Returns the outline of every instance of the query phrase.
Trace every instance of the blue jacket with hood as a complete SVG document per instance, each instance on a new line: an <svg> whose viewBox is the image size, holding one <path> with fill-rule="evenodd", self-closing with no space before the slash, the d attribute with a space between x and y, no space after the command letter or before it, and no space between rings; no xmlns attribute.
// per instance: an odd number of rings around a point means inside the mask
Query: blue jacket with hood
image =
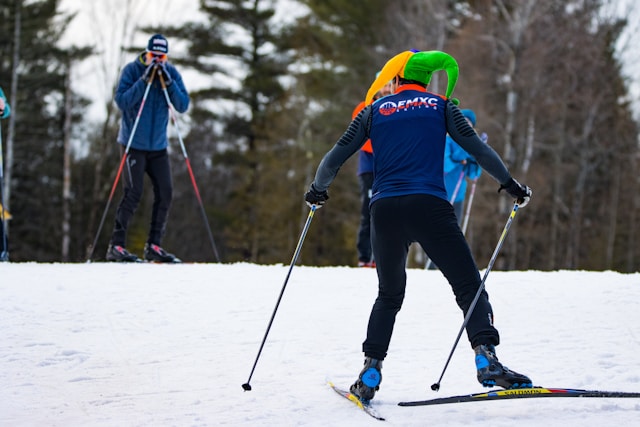
<svg viewBox="0 0 640 427"><path fill-rule="evenodd" d="M167 132L169 117L169 110L159 79L156 74L144 104L137 127L131 143L131 148L146 151L157 151L166 149L168 145ZM117 142L125 146L127 145L131 136L132 129L139 111L147 85L141 78L147 66L143 62L144 53L123 68L114 100L122 112L122 117ZM190 100L182 79L181 75L173 65L167 62L166 66L173 83L166 87L168 95L176 111L183 113L188 109Z"/></svg>
<svg viewBox="0 0 640 427"><path fill-rule="evenodd" d="M447 196L452 203L464 201L466 193L467 185L466 178L473 180L478 178L481 174L482 170L473 157L460 147L448 134L446 138L444 165L444 177ZM480 138L485 142L486 135L483 134ZM455 192L455 188L458 187L458 182L460 182L458 192ZM451 199L455 194L455 199Z"/></svg>

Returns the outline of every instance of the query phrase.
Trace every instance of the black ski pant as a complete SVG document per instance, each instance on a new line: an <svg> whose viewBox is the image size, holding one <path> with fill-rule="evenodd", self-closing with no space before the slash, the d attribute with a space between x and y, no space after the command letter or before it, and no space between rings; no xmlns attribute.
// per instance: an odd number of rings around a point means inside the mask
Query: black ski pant
<svg viewBox="0 0 640 427"><path fill-rule="evenodd" d="M361 198L361 213L356 245L357 245L358 257L358 261L368 262L372 261L371 233L370 220L370 210L369 206L373 181L373 173L364 173L359 175L360 190Z"/></svg>
<svg viewBox="0 0 640 427"><path fill-rule="evenodd" d="M124 194L117 209L114 228L111 241L113 245L126 246L126 234L131 219L137 208L142 197L145 172L149 177L153 187L154 197L148 238L147 242L152 244L161 245L161 241L164 234L169 210L172 198L172 181L168 154L166 149L157 151L146 151L130 149L126 162L124 173Z"/></svg>
<svg viewBox="0 0 640 427"><path fill-rule="evenodd" d="M366 356L382 360L386 357L396 317L401 308L405 296L406 278L406 261L409 247L412 242L418 242L450 283L458 305L465 316L481 284L480 275L468 245L457 223L453 208L449 202L434 196L421 194L386 198L375 201L371 207L373 253L376 261L379 284L379 291L370 315L366 339L363 344L363 350ZM493 324L493 314L487 293L483 290L466 327L467 335L472 347L482 344L499 344L499 335ZM421 339L428 342L430 333L426 332Z"/></svg>

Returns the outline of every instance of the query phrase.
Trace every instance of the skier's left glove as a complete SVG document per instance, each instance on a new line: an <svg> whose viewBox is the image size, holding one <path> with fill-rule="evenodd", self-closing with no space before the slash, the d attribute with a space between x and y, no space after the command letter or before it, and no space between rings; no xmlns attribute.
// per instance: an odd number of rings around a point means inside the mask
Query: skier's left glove
<svg viewBox="0 0 640 427"><path fill-rule="evenodd" d="M310 186L309 191L306 192L304 198L308 206L316 205L318 207L322 207L329 198L329 196L326 190L321 192L316 189L313 183Z"/></svg>
<svg viewBox="0 0 640 427"><path fill-rule="evenodd" d="M159 66L160 68L159 72L160 71L164 80L166 87L170 86L173 82L171 76L168 71L166 66L166 62L161 62Z"/></svg>
<svg viewBox="0 0 640 427"><path fill-rule="evenodd" d="M499 192L504 189L508 194L516 199L516 203L521 207L526 206L529 202L532 194L532 190L528 186L520 184L519 182L512 178L506 183L501 185L498 191Z"/></svg>

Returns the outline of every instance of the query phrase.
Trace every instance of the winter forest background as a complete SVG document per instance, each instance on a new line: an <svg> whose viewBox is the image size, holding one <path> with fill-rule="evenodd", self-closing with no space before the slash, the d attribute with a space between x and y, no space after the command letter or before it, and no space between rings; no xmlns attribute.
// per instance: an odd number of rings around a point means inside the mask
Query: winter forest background
<svg viewBox="0 0 640 427"><path fill-rule="evenodd" d="M192 19L165 27L142 26L133 12L135 1L92 1L96 16L107 14L118 26L118 33L103 34L99 25L68 47L59 43L76 16L61 10L61 0L4 0L0 5L0 81L14 113L1 123L4 161L3 190L12 219L9 228L11 261L86 261L121 160L116 139L120 117L112 96L120 68L142 50L150 34L161 31L171 42L170 58L182 72L193 103L188 112L177 119L222 262L283 263L290 259L308 211L302 197L321 158L345 130L355 105L363 98L376 73L392 55L407 49L444 50L458 59L461 74L454 95L478 114L477 130L488 133L490 144L502 155L515 178L533 188L532 202L520 212L495 269L570 269L636 271L640 269L638 217L640 213L638 121L634 114L634 97L620 57L634 48L628 41L636 23L611 0L433 0L287 0L288 19L274 19L279 2L266 0L202 0ZM356 261L355 241L359 215L359 192L356 174L357 156L347 162L330 190L331 200L315 216L301 254L301 263L312 265L353 265ZM175 130L170 127L175 196L163 245L186 261L202 262L216 261ZM480 267L487 264L511 208L510 199L496 193L498 184L485 173L478 182L467 235ZM100 121L87 113L93 94L77 90L78 71L89 61L106 86L92 89L107 92ZM149 184L129 233L128 249L141 255L147 231L152 193ZM108 244L115 208L122 192L118 187L92 259L102 259ZM117 65L105 60L107 45L117 51ZM444 73L431 82L434 92L447 83Z"/></svg>

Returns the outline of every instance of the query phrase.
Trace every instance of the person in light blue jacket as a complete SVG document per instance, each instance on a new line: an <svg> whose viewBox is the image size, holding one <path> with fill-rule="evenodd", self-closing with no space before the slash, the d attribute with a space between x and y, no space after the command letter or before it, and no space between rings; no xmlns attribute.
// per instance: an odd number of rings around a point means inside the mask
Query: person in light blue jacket
<svg viewBox="0 0 640 427"><path fill-rule="evenodd" d="M482 171L475 159L461 147L447 134L446 139L444 162L444 178L448 199L452 203L459 225L461 224L463 217L462 212L467 189L467 179L472 180L478 179L481 175ZM476 116L472 109L462 109L461 112L471 127L475 127L476 123ZM480 138L485 144L488 138L486 133L481 133Z"/></svg>
<svg viewBox="0 0 640 427"><path fill-rule="evenodd" d="M7 237L4 231L6 221L11 218L9 212L4 210L4 195L2 192L2 188L0 188L0 192L2 195L0 202L0 261L9 261L9 257ZM0 88L0 119L4 119L10 116L11 112L11 108L1 87ZM3 165L1 162L0 165L0 187L3 185ZM0 149L2 149L2 141L1 128L0 131ZM2 152L0 152L0 162L2 161Z"/></svg>
<svg viewBox="0 0 640 427"><path fill-rule="evenodd" d="M5 95L1 87L0 88L0 119L4 119L10 116L11 112L11 109L8 103Z"/></svg>
<svg viewBox="0 0 640 427"><path fill-rule="evenodd" d="M181 113L188 109L190 100L181 76L177 69L168 61L169 45L167 40L162 34L156 34L149 39L147 49L122 69L114 100L123 114L117 141L122 147L123 154L129 145L124 172L124 195L117 209L113 232L106 256L107 261L128 262L141 262L137 256L126 249L126 238L128 225L141 200L145 173L149 176L153 186L154 200L148 237L144 249L144 260L156 262L181 262L174 255L165 251L161 246L161 241L164 234L172 197L172 183L169 159L167 149L168 145L167 128L169 120L169 107L164 91L168 94L169 99L175 110Z"/></svg>

